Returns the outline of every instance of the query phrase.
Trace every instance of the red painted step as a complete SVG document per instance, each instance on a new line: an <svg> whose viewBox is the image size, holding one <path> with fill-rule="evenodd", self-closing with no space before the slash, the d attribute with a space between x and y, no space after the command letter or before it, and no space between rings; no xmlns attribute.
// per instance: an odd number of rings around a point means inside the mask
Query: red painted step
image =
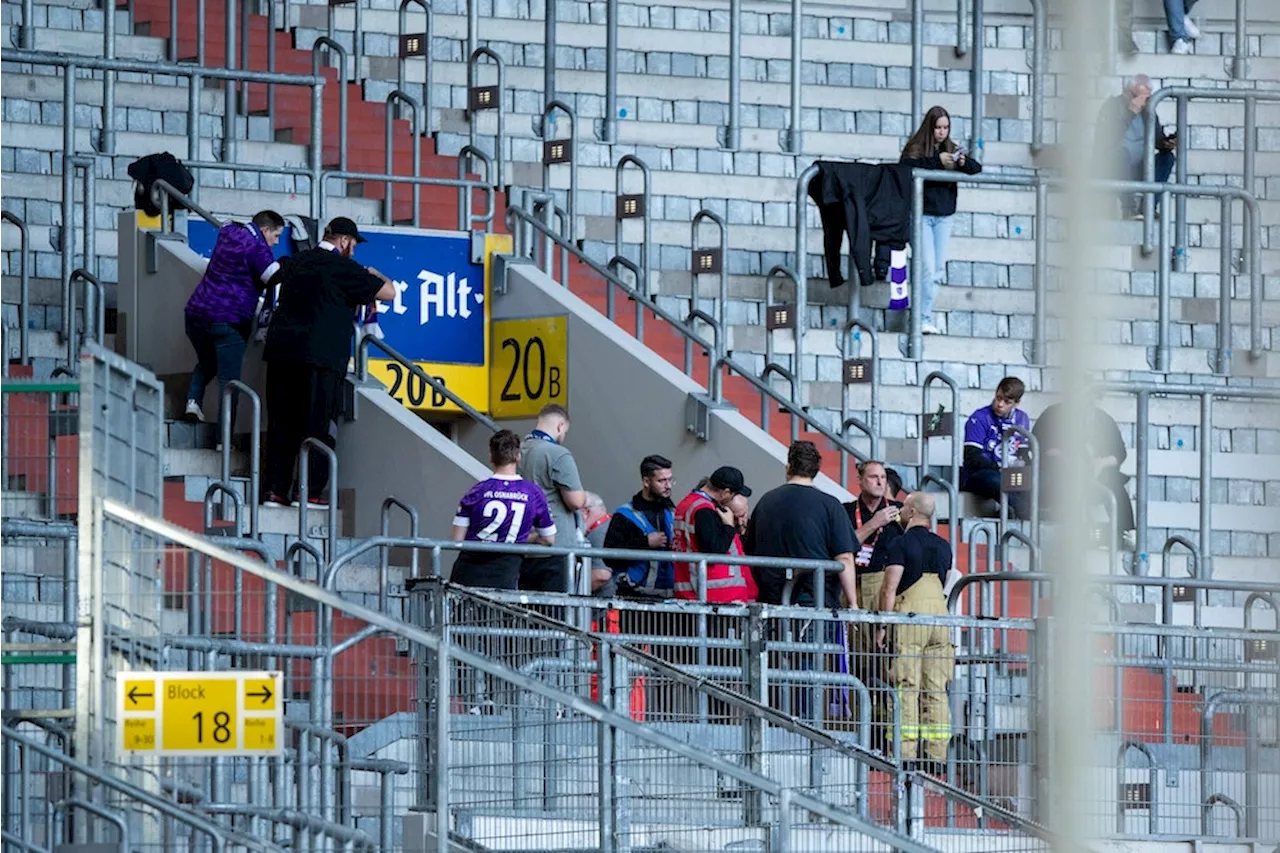
<svg viewBox="0 0 1280 853"><path fill-rule="evenodd" d="M40 496L40 514L48 512L44 504L51 491L54 497L53 512L59 516L75 516L78 505L78 434L50 436L51 432L65 432L74 426L79 403L66 401L66 395L52 395L46 392L9 391L3 395L5 408L3 417L7 434L4 455L5 488ZM11 365L10 377L24 378L31 376L31 368Z"/></svg>

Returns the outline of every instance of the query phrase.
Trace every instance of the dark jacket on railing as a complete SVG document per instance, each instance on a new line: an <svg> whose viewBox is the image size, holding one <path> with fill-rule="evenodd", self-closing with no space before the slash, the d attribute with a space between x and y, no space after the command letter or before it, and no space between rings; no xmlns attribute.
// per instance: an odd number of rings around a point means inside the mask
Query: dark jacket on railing
<svg viewBox="0 0 1280 853"><path fill-rule="evenodd" d="M924 185L923 204L923 215L928 216L951 216L956 212L958 203L958 184L948 182L926 181ZM936 154L932 157L909 158L903 157L900 163L917 168L942 171L944 167L940 155ZM956 171L971 175L980 173L983 166L975 159L966 155L964 165L956 164Z"/></svg>
<svg viewBox="0 0 1280 853"><path fill-rule="evenodd" d="M162 179L184 194L190 194L194 186L194 179L189 170L169 152L162 152L142 157L130 164L127 169L128 175L136 181L135 194L135 207L151 216L160 216L161 208L151 199L151 188L155 181ZM182 210L187 207L176 199L170 199L170 211Z"/></svg>
<svg viewBox="0 0 1280 853"><path fill-rule="evenodd" d="M840 271L840 250L843 237L847 231L850 243L850 268L857 271L861 283L866 287L874 282L871 266L872 240L900 250L910 239L912 186L912 166L903 164L869 164L818 161L818 175L809 182L808 194L819 207L823 228L828 279L833 288L845 283Z"/></svg>

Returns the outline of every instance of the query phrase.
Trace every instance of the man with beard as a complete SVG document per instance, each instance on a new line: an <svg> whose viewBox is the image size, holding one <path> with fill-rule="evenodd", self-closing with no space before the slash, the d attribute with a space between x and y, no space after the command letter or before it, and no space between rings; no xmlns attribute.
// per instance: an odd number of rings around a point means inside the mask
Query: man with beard
<svg viewBox="0 0 1280 853"><path fill-rule="evenodd" d="M657 454L644 457L640 466L642 489L614 512L605 536L604 548L611 549L670 551L674 535L674 506L671 496L674 479L671 460ZM642 598L666 598L671 596L674 586L674 565L666 561L632 561L612 559L605 562L613 570L619 597Z"/></svg>

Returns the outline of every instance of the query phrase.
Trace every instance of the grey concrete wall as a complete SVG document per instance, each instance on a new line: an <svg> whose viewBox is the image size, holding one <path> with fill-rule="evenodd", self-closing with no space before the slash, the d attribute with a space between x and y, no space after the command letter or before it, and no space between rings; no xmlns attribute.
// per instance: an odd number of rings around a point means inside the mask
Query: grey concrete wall
<svg viewBox="0 0 1280 853"><path fill-rule="evenodd" d="M489 476L489 468L389 396L379 384L355 385L355 419L339 424L339 461L338 489L352 491L353 500L344 495L343 506L355 506L353 535L359 538L378 535L382 500L392 495L415 507L420 513L422 535L434 538L448 538L458 499L477 481ZM403 536L407 530L402 514L397 512L391 533Z"/></svg>
<svg viewBox="0 0 1280 853"><path fill-rule="evenodd" d="M786 448L734 409L718 411L713 415L710 441L702 442L685 429L685 404L689 393L705 393L705 389L652 352L568 290L556 284L533 265L521 264L508 267L508 293L493 300L493 319L559 315L568 315L568 405L573 423L566 445L572 449L587 489L599 492L611 508L627 500L639 487L638 462L647 454L658 453L674 460L677 499L718 466L730 464L740 468L757 495L784 482ZM477 458L486 458L488 431L474 425L458 424L459 442ZM836 482L822 476L818 486L844 500L852 499ZM507 422L513 429L528 430L528 420Z"/></svg>

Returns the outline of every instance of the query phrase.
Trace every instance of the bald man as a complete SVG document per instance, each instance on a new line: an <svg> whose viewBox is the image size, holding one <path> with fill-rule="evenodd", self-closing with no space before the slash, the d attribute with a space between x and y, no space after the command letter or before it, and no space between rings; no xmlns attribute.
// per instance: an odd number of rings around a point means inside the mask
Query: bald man
<svg viewBox="0 0 1280 853"><path fill-rule="evenodd" d="M954 649L950 641L950 630L945 626L921 624L896 625L893 633L891 675L901 709L901 760L923 759L932 762L945 762L951 732L947 688L954 670ZM906 531L888 544L885 574L880 593L880 611L929 615L947 614L944 584L952 562L949 543L929 530L936 504L932 495L915 491L909 495L899 515ZM877 646L885 646L885 628L877 633Z"/></svg>

